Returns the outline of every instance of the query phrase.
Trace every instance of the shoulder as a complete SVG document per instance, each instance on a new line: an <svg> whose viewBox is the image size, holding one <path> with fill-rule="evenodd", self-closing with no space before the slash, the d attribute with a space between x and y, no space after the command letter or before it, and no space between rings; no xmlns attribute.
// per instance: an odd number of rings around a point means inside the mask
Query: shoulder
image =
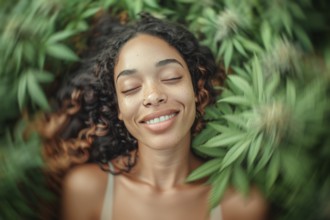
<svg viewBox="0 0 330 220"><path fill-rule="evenodd" d="M85 165L80 165L73 168L66 174L63 183L63 189L66 190L72 190L73 192L77 191L81 192L82 191L87 193L91 191L92 190L95 194L95 190L98 190L104 188L106 184L107 180L107 173L101 170L99 166L96 164L83 164Z"/></svg>
<svg viewBox="0 0 330 220"><path fill-rule="evenodd" d="M83 164L85 165L80 165L70 170L66 175L63 182L62 204L64 219L87 219L97 214L101 208L103 203L105 191L106 191L108 173L101 170L98 165L94 164Z"/></svg>
<svg viewBox="0 0 330 220"><path fill-rule="evenodd" d="M225 220L238 220L242 219L249 220L266 220L268 212L268 204L265 198L261 192L257 187L251 187L248 195L244 195L237 191L232 187L227 190L221 203L222 215Z"/></svg>

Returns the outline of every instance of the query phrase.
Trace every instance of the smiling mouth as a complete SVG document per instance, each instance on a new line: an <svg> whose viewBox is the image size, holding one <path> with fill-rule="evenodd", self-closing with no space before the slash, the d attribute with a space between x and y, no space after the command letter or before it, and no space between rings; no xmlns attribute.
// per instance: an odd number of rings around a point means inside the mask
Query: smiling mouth
<svg viewBox="0 0 330 220"><path fill-rule="evenodd" d="M172 118L176 115L176 113L172 113L172 114L161 116L147 121L144 123L151 125L151 124L155 124L166 121Z"/></svg>

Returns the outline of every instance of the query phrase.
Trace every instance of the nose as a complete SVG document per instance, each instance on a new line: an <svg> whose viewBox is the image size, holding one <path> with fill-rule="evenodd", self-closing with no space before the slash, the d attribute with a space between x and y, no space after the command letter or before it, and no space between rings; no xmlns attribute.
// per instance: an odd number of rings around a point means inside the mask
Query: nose
<svg viewBox="0 0 330 220"><path fill-rule="evenodd" d="M159 104L166 103L167 99L167 94L166 96L165 92L161 91L161 89L155 87L157 86L153 86L150 90L145 92L144 100L143 101L143 105L147 107L154 106L158 106Z"/></svg>

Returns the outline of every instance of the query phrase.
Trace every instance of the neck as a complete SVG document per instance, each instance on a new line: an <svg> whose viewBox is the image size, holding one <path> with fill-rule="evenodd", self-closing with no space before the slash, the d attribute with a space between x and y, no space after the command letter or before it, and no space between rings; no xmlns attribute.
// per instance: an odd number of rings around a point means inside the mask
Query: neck
<svg viewBox="0 0 330 220"><path fill-rule="evenodd" d="M136 165L132 174L141 181L151 186L156 189L161 190L165 190L172 189L176 187L184 185L186 178L190 172L196 165L197 160L191 152L190 145L190 136L175 146L171 146L160 149L156 149L142 144L139 145L138 152L139 157Z"/></svg>

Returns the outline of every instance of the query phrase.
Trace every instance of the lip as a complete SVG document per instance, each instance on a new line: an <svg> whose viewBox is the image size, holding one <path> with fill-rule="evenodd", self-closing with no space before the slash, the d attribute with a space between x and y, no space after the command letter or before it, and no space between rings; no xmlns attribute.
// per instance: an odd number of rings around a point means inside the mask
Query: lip
<svg viewBox="0 0 330 220"><path fill-rule="evenodd" d="M174 123L177 117L177 115L181 112L177 110L167 110L165 111L161 111L149 114L143 118L140 122L143 126L151 132L155 134L159 134L164 132L170 128ZM165 121L159 122L154 124L150 124L146 123L148 121L152 119L167 115L171 115L172 113L175 116Z"/></svg>
<svg viewBox="0 0 330 220"><path fill-rule="evenodd" d="M142 118L143 119L138 122L143 123L147 124L146 123L146 122L155 118L161 117L162 116L174 114L177 115L180 111L178 110L170 109L168 110L158 111L147 115Z"/></svg>

